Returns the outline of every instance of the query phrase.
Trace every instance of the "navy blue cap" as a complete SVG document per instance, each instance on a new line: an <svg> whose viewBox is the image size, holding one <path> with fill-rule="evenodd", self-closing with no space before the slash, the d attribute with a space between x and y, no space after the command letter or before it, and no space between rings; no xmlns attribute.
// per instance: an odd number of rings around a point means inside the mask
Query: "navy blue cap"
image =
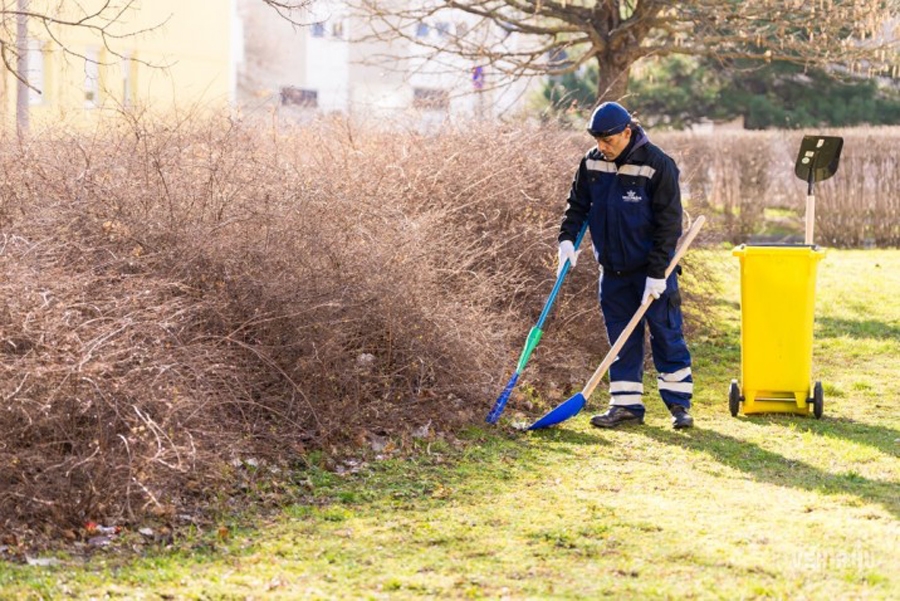
<svg viewBox="0 0 900 601"><path fill-rule="evenodd" d="M631 115L626 109L616 102L605 102L597 107L592 114L587 130L594 138L602 138L614 135L623 131L632 121Z"/></svg>

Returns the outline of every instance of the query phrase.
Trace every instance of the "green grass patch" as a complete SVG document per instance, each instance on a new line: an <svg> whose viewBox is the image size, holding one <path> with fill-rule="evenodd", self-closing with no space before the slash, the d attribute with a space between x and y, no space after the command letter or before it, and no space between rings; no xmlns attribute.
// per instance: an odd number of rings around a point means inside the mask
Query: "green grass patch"
<svg viewBox="0 0 900 601"><path fill-rule="evenodd" d="M803 216L798 214L796 210L780 207L765 207L763 210L763 222L759 231L754 233L760 236L774 239L803 238L804 234L804 220Z"/></svg>
<svg viewBox="0 0 900 601"><path fill-rule="evenodd" d="M717 324L690 340L695 360L695 429L674 432L661 402L649 394L647 424L629 429L603 432L589 427L588 418L606 402L599 391L582 414L554 429L529 433L515 432L504 418L498 428L475 426L461 435L461 441L425 440L415 457L368 462L355 473L339 476L315 462L296 477L309 501L230 525L231 536L224 540L211 530L177 537L173 548L156 548L137 557L102 550L86 561L63 558L59 566L0 565L0 596L15 598L93 597L232 598L682 598L897 598L900 594L900 418L896 410L900 320L895 299L900 295L900 251L831 251L819 267L812 377L825 385L825 415L822 420L789 415L731 416L728 409L728 382L740 377L740 322L737 260L726 251L715 251L723 269L710 317Z"/></svg>

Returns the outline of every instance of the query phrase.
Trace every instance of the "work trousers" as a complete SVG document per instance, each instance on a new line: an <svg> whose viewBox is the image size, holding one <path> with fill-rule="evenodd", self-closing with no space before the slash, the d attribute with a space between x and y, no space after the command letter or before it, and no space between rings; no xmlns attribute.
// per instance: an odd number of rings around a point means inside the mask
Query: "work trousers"
<svg viewBox="0 0 900 601"><path fill-rule="evenodd" d="M661 398L670 410L676 405L690 408L693 389L693 380L691 372L691 357L684 338L680 292L674 271L668 279L665 293L651 303L642 320L628 338L609 370L611 399L609 405L622 406L643 417L645 409L643 398L643 367L645 327L649 327L653 360L658 375L657 385ZM608 270L600 276L599 296L610 344L614 344L640 306L647 277L644 271L616 275Z"/></svg>

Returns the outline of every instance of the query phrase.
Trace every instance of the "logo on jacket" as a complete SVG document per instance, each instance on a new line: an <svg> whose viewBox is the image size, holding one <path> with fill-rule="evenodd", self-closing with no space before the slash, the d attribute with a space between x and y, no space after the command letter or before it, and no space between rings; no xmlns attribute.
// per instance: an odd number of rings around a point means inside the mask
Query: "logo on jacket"
<svg viewBox="0 0 900 601"><path fill-rule="evenodd" d="M628 190L627 194L622 197L623 201L627 202L636 203L641 201L641 197L637 194L636 194L634 190Z"/></svg>

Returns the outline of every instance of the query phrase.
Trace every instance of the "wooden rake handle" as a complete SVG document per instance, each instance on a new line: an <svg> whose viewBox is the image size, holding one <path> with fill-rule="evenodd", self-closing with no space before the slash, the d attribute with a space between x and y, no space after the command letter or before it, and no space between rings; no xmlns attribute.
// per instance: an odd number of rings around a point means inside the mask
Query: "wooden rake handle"
<svg viewBox="0 0 900 601"><path fill-rule="evenodd" d="M582 392L583 397L587 400L618 355L620 350L643 317L650 305L655 300L651 295L638 309L609 351L588 382ZM694 239L697 235L706 220L704 216L698 216L688 231L683 237L665 272L666 279L670 276Z"/></svg>

